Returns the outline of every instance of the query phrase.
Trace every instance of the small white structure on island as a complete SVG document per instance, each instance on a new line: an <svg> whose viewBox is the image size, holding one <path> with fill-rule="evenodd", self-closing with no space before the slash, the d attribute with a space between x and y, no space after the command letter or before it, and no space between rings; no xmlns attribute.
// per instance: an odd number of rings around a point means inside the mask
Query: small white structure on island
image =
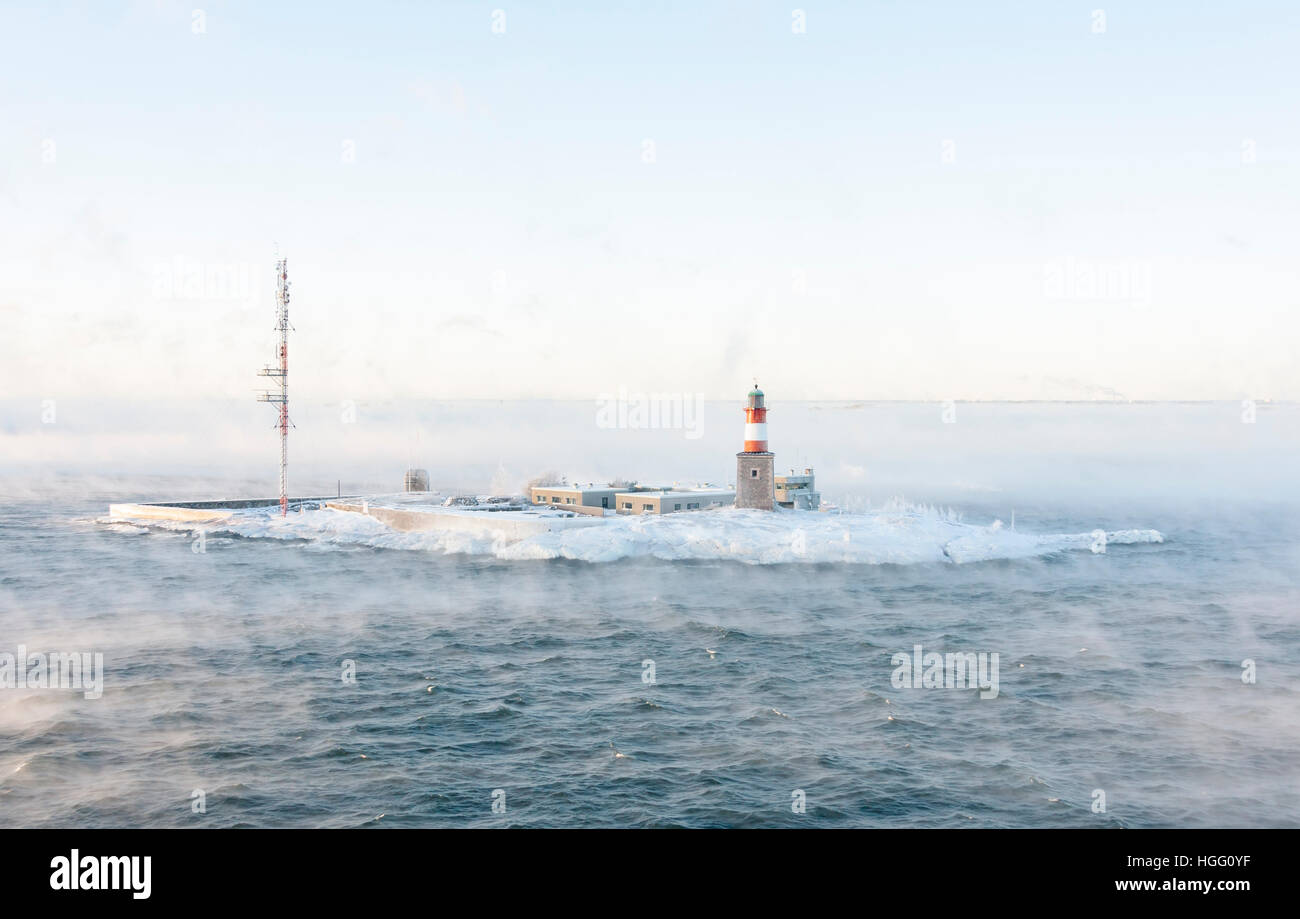
<svg viewBox="0 0 1300 919"><path fill-rule="evenodd" d="M820 506L820 495L815 489L815 482L812 467L806 467L801 475L796 475L792 468L789 475L775 475L775 500L777 505L785 508L805 510L818 510Z"/></svg>

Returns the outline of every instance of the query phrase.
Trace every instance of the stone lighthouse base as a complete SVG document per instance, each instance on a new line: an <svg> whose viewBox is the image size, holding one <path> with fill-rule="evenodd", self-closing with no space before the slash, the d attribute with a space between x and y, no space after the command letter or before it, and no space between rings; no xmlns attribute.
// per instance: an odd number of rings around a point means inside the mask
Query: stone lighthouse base
<svg viewBox="0 0 1300 919"><path fill-rule="evenodd" d="M735 507L750 508L772 511L775 501L774 464L774 454L770 452L758 453L743 453L737 453L737 471Z"/></svg>

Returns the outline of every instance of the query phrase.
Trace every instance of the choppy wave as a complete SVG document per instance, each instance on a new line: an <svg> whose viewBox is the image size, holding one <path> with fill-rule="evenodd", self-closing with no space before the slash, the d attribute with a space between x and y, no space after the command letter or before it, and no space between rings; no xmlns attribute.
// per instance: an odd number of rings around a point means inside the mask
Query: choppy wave
<svg viewBox="0 0 1300 919"><path fill-rule="evenodd" d="M1068 551L1103 553L1112 547L1164 542L1159 530L1140 528L1067 534L1040 534L1007 528L998 520L989 525L968 524L953 512L894 501L877 511L861 513L760 512L733 508L662 516L625 516L606 518L598 525L576 527L519 539L451 531L399 532L366 515L332 510L308 510L283 517L263 509L236 512L221 523L205 527L171 522L148 522L151 529L203 533L207 539L228 537L303 541L317 548L375 548L491 556L505 560L566 559L597 563L639 558L666 560L727 560L758 565L824 563L868 564L966 563L1047 556ZM99 522L121 529L122 522L104 519Z"/></svg>

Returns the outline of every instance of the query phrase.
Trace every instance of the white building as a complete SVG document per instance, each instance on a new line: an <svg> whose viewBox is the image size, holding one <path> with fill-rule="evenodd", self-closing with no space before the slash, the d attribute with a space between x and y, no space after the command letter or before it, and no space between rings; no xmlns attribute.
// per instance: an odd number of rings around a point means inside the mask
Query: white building
<svg viewBox="0 0 1300 919"><path fill-rule="evenodd" d="M789 475L775 475L775 500L777 505L786 508L809 510L817 510L820 505L820 495L815 489L815 482L812 468L805 468L802 475L796 475L792 468Z"/></svg>
<svg viewBox="0 0 1300 919"><path fill-rule="evenodd" d="M588 507L614 509L617 490L613 486L591 484L586 486L568 485L535 486L530 489L530 501L535 505L543 504L574 507Z"/></svg>
<svg viewBox="0 0 1300 919"><path fill-rule="evenodd" d="M717 488L695 488L654 491L619 492L616 496L618 514L664 514L697 510L734 505L736 491Z"/></svg>

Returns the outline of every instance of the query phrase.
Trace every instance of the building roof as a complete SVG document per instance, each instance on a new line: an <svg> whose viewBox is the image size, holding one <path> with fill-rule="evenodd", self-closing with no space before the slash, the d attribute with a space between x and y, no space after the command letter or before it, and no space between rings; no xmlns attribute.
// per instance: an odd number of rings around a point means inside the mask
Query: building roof
<svg viewBox="0 0 1300 919"><path fill-rule="evenodd" d="M655 498L672 497L676 498L707 497L734 497L735 491L730 489L710 488L711 489L703 488L699 489L680 489L657 491L635 492L619 492L620 496L626 495L638 498Z"/></svg>

